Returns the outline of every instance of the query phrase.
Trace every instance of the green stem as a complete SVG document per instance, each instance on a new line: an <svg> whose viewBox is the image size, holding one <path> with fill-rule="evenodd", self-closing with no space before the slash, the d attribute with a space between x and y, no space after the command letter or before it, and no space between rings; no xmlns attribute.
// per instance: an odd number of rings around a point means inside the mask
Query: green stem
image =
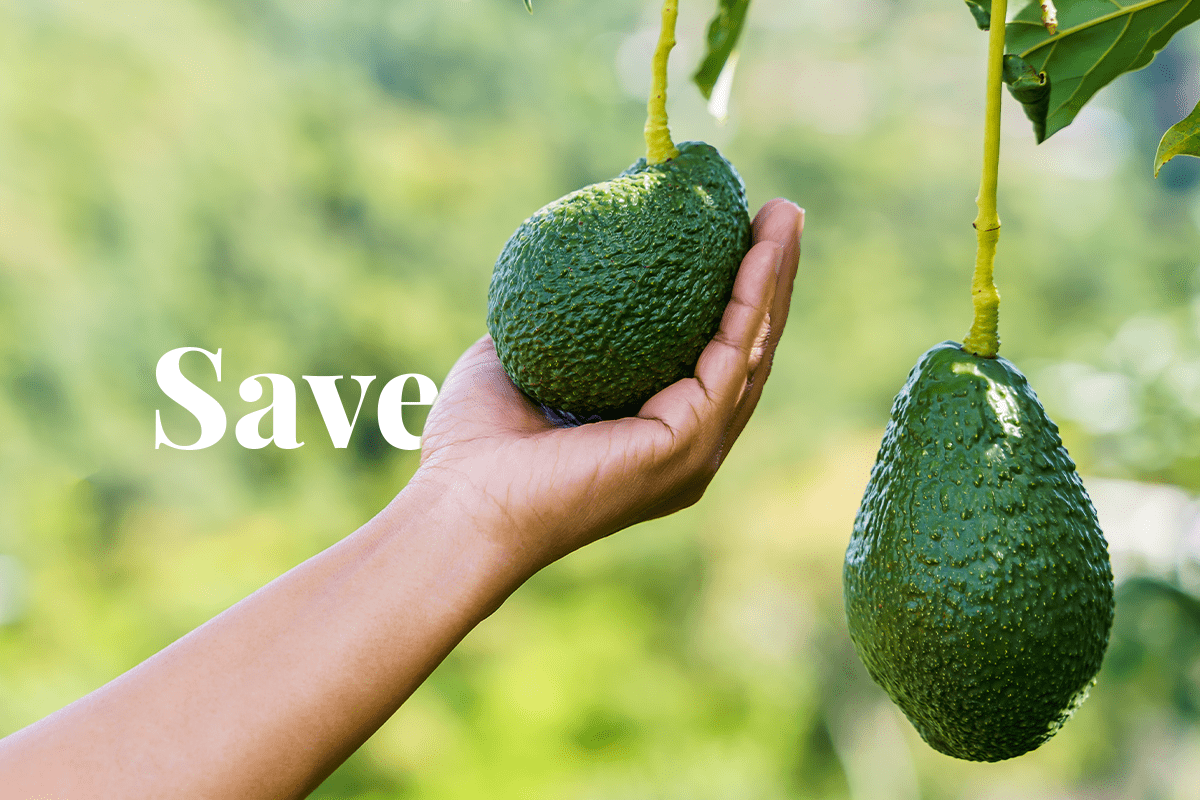
<svg viewBox="0 0 1200 800"><path fill-rule="evenodd" d="M990 358L995 357L999 349L998 316L999 295L993 280L993 270L1000 225L996 207L998 166L999 162L1003 56L1005 47L1005 27L1007 0L992 0L988 55L987 99L986 103L983 164L979 194L977 200L978 213L974 223L977 234L977 253L972 288L974 319L970 330L963 342L963 348L974 355Z"/></svg>
<svg viewBox="0 0 1200 800"><path fill-rule="evenodd" d="M675 43L674 33L677 14L677 0L664 0L662 10L662 20L659 40L652 61L652 87L647 106L647 119L644 132L647 149L646 162L652 165L677 157L679 153L670 136L666 111L667 67L669 54Z"/></svg>

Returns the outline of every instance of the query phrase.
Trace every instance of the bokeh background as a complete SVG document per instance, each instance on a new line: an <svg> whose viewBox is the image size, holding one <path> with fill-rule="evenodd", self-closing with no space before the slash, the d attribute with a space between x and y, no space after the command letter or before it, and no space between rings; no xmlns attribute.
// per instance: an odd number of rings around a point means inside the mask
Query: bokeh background
<svg viewBox="0 0 1200 800"><path fill-rule="evenodd" d="M683 0L669 106L675 138L714 142L745 176L752 207L781 194L805 205L809 222L789 326L758 414L699 506L598 543L537 575L461 645L399 713L313 795L320 798L713 798L926 798L1194 798L1200 795L1200 254L1200 161L1181 157L1150 177L1156 140L1200 99L1200 35L1189 29L1149 67L1106 88L1070 127L1038 148L1017 104L1005 97L999 266L1003 352L1030 376L1086 478L1110 541L1120 587L1112 645L1092 696L1060 734L1035 753L993 766L954 761L928 749L860 666L845 631L839 573L853 518L893 397L919 353L969 327L985 42L962 3L906 0L754 0L724 124L711 115L688 77L699 61L711 0ZM375 427L374 397L388 377L415 371L440 382L460 352L483 332L490 265L510 232L542 203L620 171L640 155L648 64L659 18L657 0L539 0L531 18L518 0L109 0L0 0L0 735L18 729L97 687L370 518L410 477L418 456L390 448ZM223 350L223 382L199 359L184 370L222 402L232 422L257 406L240 400L236 385L252 373L285 373L300 385L300 450L244 450L232 434L205 451L154 450L155 410L175 441L193 441L199 429L154 383L158 357L182 345ZM301 374L379 375L349 447L333 448Z"/></svg>

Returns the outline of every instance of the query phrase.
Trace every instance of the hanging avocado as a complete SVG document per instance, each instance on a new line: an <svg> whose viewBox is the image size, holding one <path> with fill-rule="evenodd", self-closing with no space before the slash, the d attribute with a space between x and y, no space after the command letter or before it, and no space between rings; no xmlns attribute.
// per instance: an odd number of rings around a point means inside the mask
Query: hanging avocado
<svg viewBox="0 0 1200 800"><path fill-rule="evenodd" d="M943 342L921 356L895 403L856 521L844 564L844 595L850 635L867 670L901 708L927 743L943 753L968 760L993 761L1019 756L1050 738L1084 699L1105 654L1114 611L1112 574L1105 542L1091 502L1057 433L1023 375L1007 359L973 356L954 342Z"/></svg>

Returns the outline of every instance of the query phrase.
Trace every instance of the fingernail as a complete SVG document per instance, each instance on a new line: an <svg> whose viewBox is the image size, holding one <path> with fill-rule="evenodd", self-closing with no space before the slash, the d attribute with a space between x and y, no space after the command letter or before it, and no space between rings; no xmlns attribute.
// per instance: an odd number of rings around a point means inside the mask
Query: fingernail
<svg viewBox="0 0 1200 800"><path fill-rule="evenodd" d="M774 251L774 273L777 277L779 275L783 259L784 249L783 245L776 244Z"/></svg>

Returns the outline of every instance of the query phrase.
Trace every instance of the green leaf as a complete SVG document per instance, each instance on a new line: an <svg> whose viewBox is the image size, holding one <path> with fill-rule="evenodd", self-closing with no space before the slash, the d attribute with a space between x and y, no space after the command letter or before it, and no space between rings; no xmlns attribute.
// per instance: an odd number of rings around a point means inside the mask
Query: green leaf
<svg viewBox="0 0 1200 800"><path fill-rule="evenodd" d="M1023 105L1026 115L1032 122L1036 138L1040 143L1044 138L1044 128L1050 99L1051 85L1049 78L1044 72L1039 72L1019 56L1012 54L1005 54L1003 61L1003 79L1013 97Z"/></svg>
<svg viewBox="0 0 1200 800"><path fill-rule="evenodd" d="M1043 25L1041 3L1034 0L1011 20L1006 27L1007 50L1022 57L1037 71L1047 73L1051 86L1043 131L1036 136L1039 143L1068 125L1097 91L1123 73L1144 68L1179 30L1200 18L1200 0L1058 0L1058 31L1051 35Z"/></svg>
<svg viewBox="0 0 1200 800"><path fill-rule="evenodd" d="M532 14L533 12L532 4L532 0L524 0L524 4L528 12Z"/></svg>
<svg viewBox="0 0 1200 800"><path fill-rule="evenodd" d="M706 99L711 98L712 90L737 42L743 27L750 0L718 0L718 9L709 26L707 37L708 51L693 79Z"/></svg>
<svg viewBox="0 0 1200 800"><path fill-rule="evenodd" d="M974 18L979 29L985 31L989 30L990 26L990 7L982 2L975 0L965 0L967 6Z"/></svg>
<svg viewBox="0 0 1200 800"><path fill-rule="evenodd" d="M1159 144L1155 158L1153 175L1157 176L1162 166L1176 156L1182 155L1200 157L1200 102L1189 115L1166 131Z"/></svg>

